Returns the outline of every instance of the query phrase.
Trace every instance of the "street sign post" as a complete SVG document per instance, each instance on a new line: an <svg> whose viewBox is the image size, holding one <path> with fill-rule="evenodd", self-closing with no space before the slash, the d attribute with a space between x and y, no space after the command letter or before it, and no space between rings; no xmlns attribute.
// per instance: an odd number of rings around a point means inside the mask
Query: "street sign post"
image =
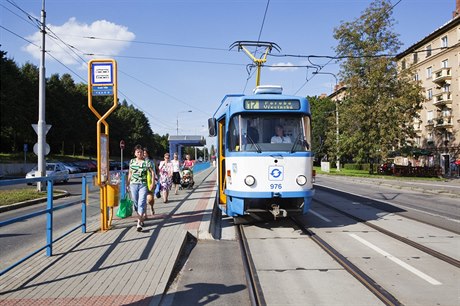
<svg viewBox="0 0 460 306"><path fill-rule="evenodd" d="M88 66L88 106L98 119L97 124L97 182L101 189L100 203L101 211L101 230L105 231L110 228L113 215L113 207L118 203L107 203L108 195L108 190L107 185L110 184L109 163L109 127L106 119L116 108L118 104L117 89L117 64L115 60L111 59L94 59L89 61ZM103 116L93 107L93 96L113 96L113 105ZM107 218L108 208L110 206L110 219ZM102 126L104 127L102 132Z"/></svg>
<svg viewBox="0 0 460 306"><path fill-rule="evenodd" d="M121 171L123 171L123 151L125 147L125 143L124 140L121 140L120 142L121 158Z"/></svg>

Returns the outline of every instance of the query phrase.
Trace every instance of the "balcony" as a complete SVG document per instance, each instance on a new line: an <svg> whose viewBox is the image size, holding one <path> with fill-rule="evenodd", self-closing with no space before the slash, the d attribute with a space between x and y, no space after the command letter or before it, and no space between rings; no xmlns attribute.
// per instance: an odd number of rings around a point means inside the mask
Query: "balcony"
<svg viewBox="0 0 460 306"><path fill-rule="evenodd" d="M438 84L449 83L449 85L452 77L451 74L451 68L449 67L445 67L447 68L442 68L433 72L432 81Z"/></svg>
<svg viewBox="0 0 460 306"><path fill-rule="evenodd" d="M448 129L453 127L453 123L452 116L446 116L439 118L435 119L435 127L438 128L444 128Z"/></svg>
<svg viewBox="0 0 460 306"><path fill-rule="evenodd" d="M452 93L450 92L439 92L441 93L434 94L433 97L433 105L439 107L443 106L447 104L452 104Z"/></svg>
<svg viewBox="0 0 460 306"><path fill-rule="evenodd" d="M434 120L430 119L431 120L427 120L427 122L425 126L426 129L431 130L434 126Z"/></svg>

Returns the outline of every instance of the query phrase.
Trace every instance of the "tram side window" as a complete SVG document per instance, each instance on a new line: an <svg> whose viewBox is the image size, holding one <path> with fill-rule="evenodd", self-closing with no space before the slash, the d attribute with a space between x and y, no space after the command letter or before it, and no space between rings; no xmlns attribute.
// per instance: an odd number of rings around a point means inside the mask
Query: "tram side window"
<svg viewBox="0 0 460 306"><path fill-rule="evenodd" d="M232 151L239 151L240 149L240 135L239 120L239 116L234 116L231 120L229 124L228 138L229 144L229 150Z"/></svg>

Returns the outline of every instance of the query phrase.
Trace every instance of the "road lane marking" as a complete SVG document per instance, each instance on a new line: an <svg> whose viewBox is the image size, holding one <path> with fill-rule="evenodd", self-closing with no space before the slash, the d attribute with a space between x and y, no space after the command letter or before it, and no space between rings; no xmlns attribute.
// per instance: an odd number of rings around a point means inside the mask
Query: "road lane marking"
<svg viewBox="0 0 460 306"><path fill-rule="evenodd" d="M354 234L349 234L351 237L357 240L363 244L389 259L407 270L433 285L441 285L442 283L413 267L381 249L369 242L358 236Z"/></svg>
<svg viewBox="0 0 460 306"><path fill-rule="evenodd" d="M314 215L323 220L327 222L331 222L331 220L314 211L312 209L308 210Z"/></svg>

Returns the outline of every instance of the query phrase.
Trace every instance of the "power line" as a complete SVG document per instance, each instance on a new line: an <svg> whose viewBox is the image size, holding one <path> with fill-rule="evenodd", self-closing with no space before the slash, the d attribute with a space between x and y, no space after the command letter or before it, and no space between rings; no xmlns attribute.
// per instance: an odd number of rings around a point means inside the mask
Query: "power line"
<svg viewBox="0 0 460 306"><path fill-rule="evenodd" d="M223 65L238 66L244 66L244 64L233 63L223 62L209 61L193 60L183 59L165 58L153 57L131 56L115 55L111 54L91 53L84 53L84 55L89 56L100 56L120 58L138 59L147 60L167 61L176 62L186 62L190 63L209 64Z"/></svg>
<svg viewBox="0 0 460 306"><path fill-rule="evenodd" d="M263 30L265 21L267 14L270 2L270 0L267 0L267 4L265 10L261 26L260 28L258 37L257 42L260 42L261 35ZM253 65L249 64L247 67L248 76L246 79L245 85L243 90L243 94L245 92L249 81L252 77L254 75L255 71L252 71ZM254 52L254 57L256 54L258 49L257 46Z"/></svg>
<svg viewBox="0 0 460 306"><path fill-rule="evenodd" d="M145 41L127 40L119 39L107 38L91 36L83 36L69 35L67 36L79 37L94 40L99 40L114 41L125 42L141 44L157 45L164 46L172 47L187 48L198 49L209 50L220 51L224 51L228 52L229 50L224 48L210 47L199 46L189 45L175 44L167 43L153 42Z"/></svg>

